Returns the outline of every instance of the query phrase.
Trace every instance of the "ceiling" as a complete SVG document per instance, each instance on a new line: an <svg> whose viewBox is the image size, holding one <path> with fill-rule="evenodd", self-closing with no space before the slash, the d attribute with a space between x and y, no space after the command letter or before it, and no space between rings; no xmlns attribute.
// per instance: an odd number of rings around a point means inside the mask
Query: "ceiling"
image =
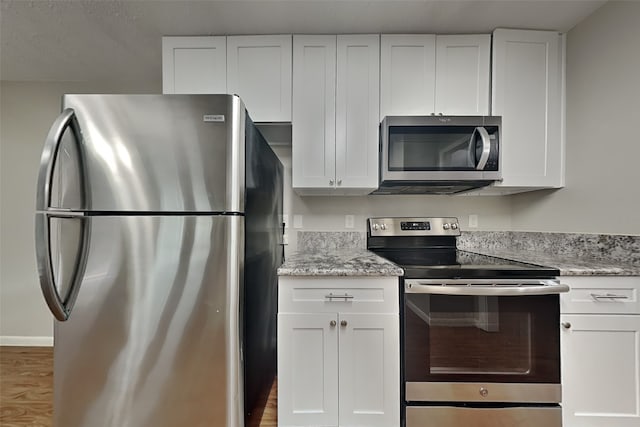
<svg viewBox="0 0 640 427"><path fill-rule="evenodd" d="M0 76L2 80L37 81L125 82L129 85L154 81L161 87L161 35L287 34L418 33L490 33L494 28L503 27L567 31L606 2L587 0L533 0L471 1L449 0L445 1L361 0L338 1L326 0L236 0L230 1L196 0L0 0Z"/></svg>

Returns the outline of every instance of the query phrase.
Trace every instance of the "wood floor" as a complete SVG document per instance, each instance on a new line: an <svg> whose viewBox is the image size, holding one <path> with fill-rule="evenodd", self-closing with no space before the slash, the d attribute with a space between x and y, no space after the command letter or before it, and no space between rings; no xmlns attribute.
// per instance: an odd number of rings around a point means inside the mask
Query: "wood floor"
<svg viewBox="0 0 640 427"><path fill-rule="evenodd" d="M51 427L53 395L53 358L52 348L30 347L0 347L0 427ZM256 414L256 420L251 420L249 427L277 427L277 385L275 381L268 396L266 406L263 414Z"/></svg>

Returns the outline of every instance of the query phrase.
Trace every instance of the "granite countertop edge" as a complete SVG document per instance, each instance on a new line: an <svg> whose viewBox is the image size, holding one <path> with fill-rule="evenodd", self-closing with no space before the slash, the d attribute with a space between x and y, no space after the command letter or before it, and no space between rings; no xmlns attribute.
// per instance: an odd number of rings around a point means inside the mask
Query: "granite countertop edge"
<svg viewBox="0 0 640 427"><path fill-rule="evenodd" d="M560 271L560 276L640 276L640 267L632 264L616 263L596 259L580 258L573 256L559 256L554 254L532 251L504 250L491 250L480 248L465 248L464 250L484 255L532 264L555 268Z"/></svg>
<svg viewBox="0 0 640 427"><path fill-rule="evenodd" d="M321 251L307 252L298 252L288 255L282 266L278 268L277 272L279 276L391 276L403 276L404 270L395 264L369 251L362 249L352 250Z"/></svg>

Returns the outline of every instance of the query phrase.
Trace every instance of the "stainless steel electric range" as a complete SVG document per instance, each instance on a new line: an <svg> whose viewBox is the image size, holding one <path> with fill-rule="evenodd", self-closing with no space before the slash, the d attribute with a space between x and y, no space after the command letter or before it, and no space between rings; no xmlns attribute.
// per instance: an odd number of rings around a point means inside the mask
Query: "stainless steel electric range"
<svg viewBox="0 0 640 427"><path fill-rule="evenodd" d="M401 280L401 350L403 425L409 427L507 426L512 427L561 427L560 342L559 293L569 291L568 286L559 283L556 269L492 257L456 249L456 238L461 234L457 218L370 218L367 224L367 248L402 267L406 273Z"/></svg>

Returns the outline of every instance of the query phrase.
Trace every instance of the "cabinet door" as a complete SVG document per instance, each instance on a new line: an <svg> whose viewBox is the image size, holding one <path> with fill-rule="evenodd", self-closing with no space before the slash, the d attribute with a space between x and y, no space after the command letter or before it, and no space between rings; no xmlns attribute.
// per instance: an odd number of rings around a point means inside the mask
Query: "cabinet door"
<svg viewBox="0 0 640 427"><path fill-rule="evenodd" d="M350 426L391 427L400 426L399 323L397 314L339 314L339 349L340 425Z"/></svg>
<svg viewBox="0 0 640 427"><path fill-rule="evenodd" d="M378 35L343 35L337 37L336 136L336 188L356 189L348 194L367 194L378 187L379 103L379 65L380 51Z"/></svg>
<svg viewBox="0 0 640 427"><path fill-rule="evenodd" d="M557 32L543 31L498 30L493 34L492 114L502 116L501 164L504 182L496 184L497 187L562 187L564 178L564 138L562 129L563 63L561 48L561 37Z"/></svg>
<svg viewBox="0 0 640 427"><path fill-rule="evenodd" d="M427 115L434 112L435 98L435 82L436 70L435 63L436 35L381 35L380 79L380 120L389 115Z"/></svg>
<svg viewBox="0 0 640 427"><path fill-rule="evenodd" d="M335 102L336 80L336 36L293 36L293 101L292 124L292 188L311 189L321 189L332 188L335 184Z"/></svg>
<svg viewBox="0 0 640 427"><path fill-rule="evenodd" d="M292 35L275 35L273 36L227 36L227 72L228 80L227 87L229 93L238 94L243 100L253 121L266 122L291 121Z"/></svg>
<svg viewBox="0 0 640 427"><path fill-rule="evenodd" d="M489 115L490 56L490 35L448 35L436 37L436 66L435 111L447 115Z"/></svg>
<svg viewBox="0 0 640 427"><path fill-rule="evenodd" d="M640 316L634 315L561 315L564 327L561 336L562 359L563 417L565 427L637 427L640 423Z"/></svg>
<svg viewBox="0 0 640 427"><path fill-rule="evenodd" d="M338 426L338 338L337 313L327 314L278 314L278 426L308 426L313 425Z"/></svg>
<svg viewBox="0 0 640 427"><path fill-rule="evenodd" d="M225 36L217 37L162 37L163 79L163 94L222 94L227 93L226 68L226 45Z"/></svg>

